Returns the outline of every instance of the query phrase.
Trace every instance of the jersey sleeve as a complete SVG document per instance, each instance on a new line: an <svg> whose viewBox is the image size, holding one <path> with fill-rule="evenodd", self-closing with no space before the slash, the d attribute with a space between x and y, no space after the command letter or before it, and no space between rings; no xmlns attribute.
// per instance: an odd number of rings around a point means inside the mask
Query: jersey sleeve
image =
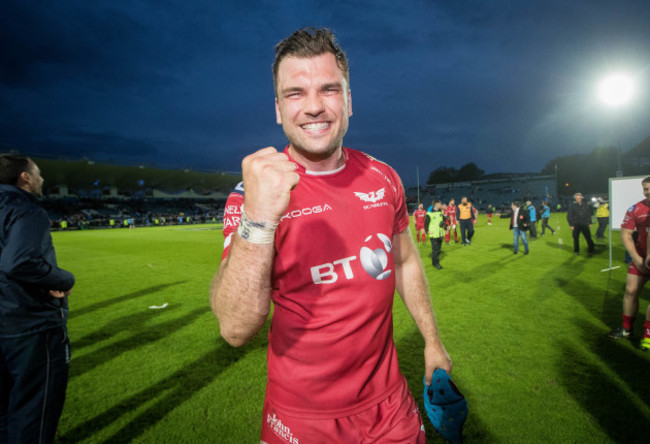
<svg viewBox="0 0 650 444"><path fill-rule="evenodd" d="M634 213L636 205L634 205L627 210L620 228L625 229L633 230L636 228L636 224L634 216Z"/></svg>
<svg viewBox="0 0 650 444"><path fill-rule="evenodd" d="M236 189L231 193L227 199L224 215L223 233L224 239L223 252L221 260L223 261L228 254L230 245L232 241L232 237L240 224L241 216L241 210L244 200L243 188L241 182Z"/></svg>
<svg viewBox="0 0 650 444"><path fill-rule="evenodd" d="M395 185L395 218L393 235L401 233L408 228L410 220L407 210L405 192L401 180L396 172L391 167L391 171Z"/></svg>

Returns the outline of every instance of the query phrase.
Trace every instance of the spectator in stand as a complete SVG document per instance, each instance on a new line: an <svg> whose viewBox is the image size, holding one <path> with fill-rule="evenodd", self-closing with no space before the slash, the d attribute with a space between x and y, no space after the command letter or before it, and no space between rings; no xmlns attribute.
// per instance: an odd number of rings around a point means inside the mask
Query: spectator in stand
<svg viewBox="0 0 650 444"><path fill-rule="evenodd" d="M520 237L524 245L524 256L530 252L526 235L526 231L529 226L529 212L520 208L520 204L518 201L514 201L511 205L512 211L510 225L510 229L513 230L514 240L514 255L518 254L519 241Z"/></svg>
<svg viewBox="0 0 650 444"><path fill-rule="evenodd" d="M426 244L425 218L427 213L424 209L422 203L420 203L417 210L415 210L412 217L415 225L416 233L416 237L418 245L421 243Z"/></svg>
<svg viewBox="0 0 650 444"><path fill-rule="evenodd" d="M454 237L455 243L458 243L457 227L457 223L456 214L457 208L455 204L455 199L451 198L449 202L445 209L444 214L447 218L449 227L445 235L445 241L447 245L450 243L451 231L453 230Z"/></svg>
<svg viewBox="0 0 650 444"><path fill-rule="evenodd" d="M487 210L486 210L488 225L492 225L492 218L494 210L492 204L488 204Z"/></svg>
<svg viewBox="0 0 650 444"><path fill-rule="evenodd" d="M553 236L555 232L555 230L548 224L550 216L550 207L548 202L544 201L542 205L542 215L541 213L542 221L542 230L541 235L543 236L545 233L546 228L548 228L552 233Z"/></svg>
<svg viewBox="0 0 650 444"><path fill-rule="evenodd" d="M567 220L572 231L574 243L574 253L578 256L580 251L579 238L581 233L582 233L588 245L588 252L593 254L595 246L591 237L590 229L592 213L591 207L583 202L583 195L579 192L574 195L574 201L569 207L567 214Z"/></svg>
<svg viewBox="0 0 650 444"><path fill-rule="evenodd" d="M529 218L529 227L532 240L537 238L536 223L537 220L536 209L532 204L531 201L527 201L525 207L528 212Z"/></svg>
<svg viewBox="0 0 650 444"><path fill-rule="evenodd" d="M475 217L474 208L472 204L468 202L467 197L462 197L461 203L457 208L456 215L460 225L462 241L462 245L471 245L471 241L474 231L473 221Z"/></svg>
<svg viewBox="0 0 650 444"><path fill-rule="evenodd" d="M598 239L602 239L605 237L604 234L609 222L610 211L609 210L609 205L607 201L599 198L597 202L596 216L598 223L598 228L595 237Z"/></svg>

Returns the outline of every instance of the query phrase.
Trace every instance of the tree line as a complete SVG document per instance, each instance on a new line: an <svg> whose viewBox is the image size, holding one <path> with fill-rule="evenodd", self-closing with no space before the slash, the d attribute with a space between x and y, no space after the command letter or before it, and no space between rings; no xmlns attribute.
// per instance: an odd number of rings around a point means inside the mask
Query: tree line
<svg viewBox="0 0 650 444"><path fill-rule="evenodd" d="M587 154L573 154L557 157L549 161L539 173L543 175L557 175L557 186L559 195L570 195L578 191L585 193L607 193L609 186L609 177L615 177L619 166L625 176L650 174L650 137L625 153L620 153L616 147L599 147ZM499 177L503 174L487 174L474 163L472 162L462 166L458 169L444 166L436 169L430 173L427 184L435 184L479 180Z"/></svg>

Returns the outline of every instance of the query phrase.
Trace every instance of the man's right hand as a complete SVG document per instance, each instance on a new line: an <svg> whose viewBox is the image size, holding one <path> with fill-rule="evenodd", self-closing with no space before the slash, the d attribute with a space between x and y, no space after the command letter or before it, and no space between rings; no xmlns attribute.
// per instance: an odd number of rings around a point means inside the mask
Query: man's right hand
<svg viewBox="0 0 650 444"><path fill-rule="evenodd" d="M65 291L50 290L49 292L50 296L57 298L62 298L71 294L71 290Z"/></svg>
<svg viewBox="0 0 650 444"><path fill-rule="evenodd" d="M244 210L248 219L255 222L278 223L289 205L290 191L296 187L299 181L299 176L296 171L297 165L289 160L286 154L279 152L273 147L266 147L244 158L242 162L242 169L244 185Z"/></svg>
<svg viewBox="0 0 650 444"><path fill-rule="evenodd" d="M633 263L637 269L637 270L643 274L647 274L650 273L650 269L646 266L647 260L644 260L639 254L637 257L633 257L632 259Z"/></svg>

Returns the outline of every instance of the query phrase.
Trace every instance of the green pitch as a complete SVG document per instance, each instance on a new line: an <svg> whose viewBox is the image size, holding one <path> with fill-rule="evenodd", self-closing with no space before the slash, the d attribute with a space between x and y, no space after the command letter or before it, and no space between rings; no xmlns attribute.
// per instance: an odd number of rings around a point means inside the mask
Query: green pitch
<svg viewBox="0 0 650 444"><path fill-rule="evenodd" d="M552 214L551 224L560 231L531 242L529 256L512 255L512 236L505 220L496 219L491 227L481 215L472 246L443 245L442 271L430 267L430 246L418 246L426 268L441 335L454 362L453 378L468 399L469 414L465 429L466 442L647 442L650 419L650 355L636 350L636 341L613 342L605 334L620 322L621 301L626 271L618 232L614 233L613 263L622 267L608 272L608 247L602 241L593 257L572 255L572 240L563 215ZM222 233L213 225L53 233L60 265L74 272L78 281L70 300L69 332L72 343L71 375L66 403L58 431L58 442L235 443L258 443L266 372L265 358L267 325L251 344L235 350L219 337L218 325L209 308L208 289L222 250ZM394 307L395 337L401 367L418 402L422 404L423 340L398 296ZM443 442L426 421L430 442ZM650 289L646 289L640 308L644 313ZM641 322L637 319L635 335L641 334ZM149 309L167 303L164 309Z"/></svg>

